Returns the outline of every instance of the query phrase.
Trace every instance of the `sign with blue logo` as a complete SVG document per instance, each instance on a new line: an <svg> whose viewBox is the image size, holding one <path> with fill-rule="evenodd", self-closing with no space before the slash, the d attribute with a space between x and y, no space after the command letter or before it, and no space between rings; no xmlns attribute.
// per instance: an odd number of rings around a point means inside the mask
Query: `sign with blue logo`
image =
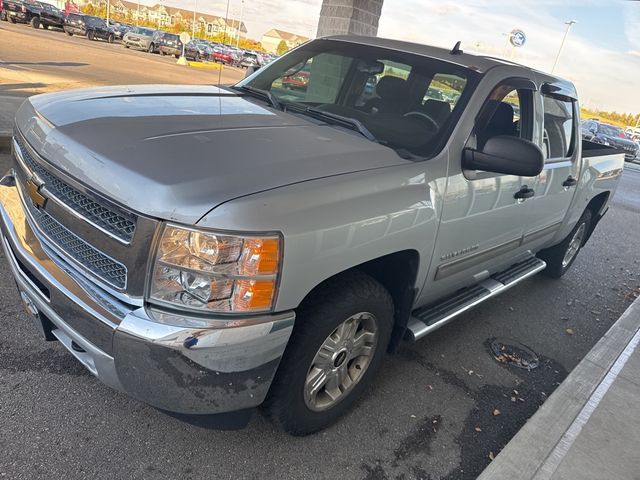
<svg viewBox="0 0 640 480"><path fill-rule="evenodd" d="M515 29L510 32L509 42L515 47L521 47L525 44L526 40L526 36L524 32L521 30Z"/></svg>

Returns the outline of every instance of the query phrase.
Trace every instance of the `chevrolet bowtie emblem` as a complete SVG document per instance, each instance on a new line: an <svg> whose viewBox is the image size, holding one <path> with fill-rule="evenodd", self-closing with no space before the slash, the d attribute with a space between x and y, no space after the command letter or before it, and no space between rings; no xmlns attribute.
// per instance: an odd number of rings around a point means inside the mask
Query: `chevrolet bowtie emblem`
<svg viewBox="0 0 640 480"><path fill-rule="evenodd" d="M26 188L29 196L31 200L36 207L40 209L45 207L47 199L40 191L41 186L37 184L30 178L26 183Z"/></svg>

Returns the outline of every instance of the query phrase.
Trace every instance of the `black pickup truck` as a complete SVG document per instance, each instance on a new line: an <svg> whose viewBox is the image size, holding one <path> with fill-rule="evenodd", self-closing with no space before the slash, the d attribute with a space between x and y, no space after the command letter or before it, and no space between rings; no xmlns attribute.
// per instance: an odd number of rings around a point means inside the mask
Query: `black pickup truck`
<svg viewBox="0 0 640 480"><path fill-rule="evenodd" d="M2 0L3 4L3 16L12 23L28 23L34 28L40 28L41 25L46 28L62 28L64 23L64 15L62 11L55 7L49 4L31 0Z"/></svg>

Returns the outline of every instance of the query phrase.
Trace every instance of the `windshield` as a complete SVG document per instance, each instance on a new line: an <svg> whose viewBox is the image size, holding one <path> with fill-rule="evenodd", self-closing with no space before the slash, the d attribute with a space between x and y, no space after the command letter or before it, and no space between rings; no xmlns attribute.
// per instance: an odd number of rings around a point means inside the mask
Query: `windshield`
<svg viewBox="0 0 640 480"><path fill-rule="evenodd" d="M326 117L351 119L360 131L369 131L376 141L396 149L402 149L420 156L433 156L446 141L472 90L470 84L477 82L478 74L464 67L427 57L387 49L332 40L319 40L304 45L283 56L239 83L238 88L248 87L270 92L280 106L291 111L318 117L324 112ZM330 118L323 119L333 124Z"/></svg>
<svg viewBox="0 0 640 480"><path fill-rule="evenodd" d="M611 125L607 125L601 124L600 127L601 132L606 135L617 137L615 136L620 136L621 130L621 129Z"/></svg>

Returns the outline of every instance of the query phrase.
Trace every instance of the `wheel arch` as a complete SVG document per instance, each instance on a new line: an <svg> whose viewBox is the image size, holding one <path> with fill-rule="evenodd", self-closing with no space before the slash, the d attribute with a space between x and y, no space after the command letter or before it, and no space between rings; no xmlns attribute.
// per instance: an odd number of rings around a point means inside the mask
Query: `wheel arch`
<svg viewBox="0 0 640 480"><path fill-rule="evenodd" d="M411 312L418 290L416 283L420 262L419 252L413 249L407 249L381 256L341 271L327 278L311 289L300 303L302 305L320 288L325 286L351 271L357 270L367 274L383 286L392 297L394 305L394 324L391 339L388 347L388 351L395 351L403 338Z"/></svg>
<svg viewBox="0 0 640 480"><path fill-rule="evenodd" d="M589 230L584 241L585 245L588 240L589 240L597 225L603 216L606 211L605 207L608 203L611 193L612 192L606 191L601 193L600 193L590 200L585 210L590 210L592 215Z"/></svg>

